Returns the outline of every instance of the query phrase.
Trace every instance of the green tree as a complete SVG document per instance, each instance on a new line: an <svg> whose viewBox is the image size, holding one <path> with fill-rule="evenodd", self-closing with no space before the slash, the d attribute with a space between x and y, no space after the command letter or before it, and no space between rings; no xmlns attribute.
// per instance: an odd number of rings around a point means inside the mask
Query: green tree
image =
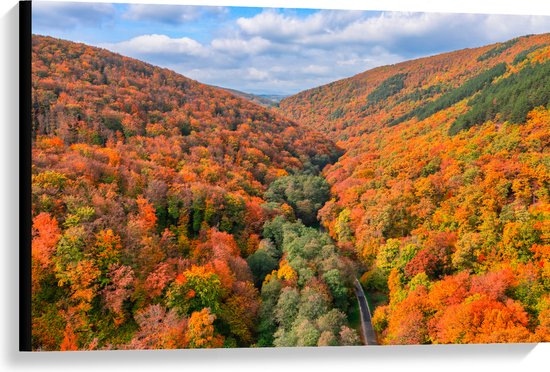
<svg viewBox="0 0 550 372"><path fill-rule="evenodd" d="M201 266L193 266L188 270L184 271L170 286L166 294L167 303L168 307L176 309L179 314L189 314L193 312L208 308L215 314L219 311L221 294L221 283L219 277L214 273Z"/></svg>
<svg viewBox="0 0 550 372"><path fill-rule="evenodd" d="M275 312L275 318L282 328L288 330L290 329L295 319L297 314L300 307L300 295L297 289L289 287L282 288L282 290L276 305Z"/></svg>
<svg viewBox="0 0 550 372"><path fill-rule="evenodd" d="M301 175L293 175L279 178L272 183L264 195L268 201L288 204L293 208L297 217L301 219L304 224L308 226L318 226L317 213L319 210L329 198L330 194L330 188L328 183L323 177L303 174Z"/></svg>

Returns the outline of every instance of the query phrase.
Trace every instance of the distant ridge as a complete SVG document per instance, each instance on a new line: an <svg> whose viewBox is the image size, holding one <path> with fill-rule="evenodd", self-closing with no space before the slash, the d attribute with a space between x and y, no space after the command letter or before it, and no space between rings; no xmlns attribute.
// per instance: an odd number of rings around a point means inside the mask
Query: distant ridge
<svg viewBox="0 0 550 372"><path fill-rule="evenodd" d="M229 88L220 87L214 86L227 91L236 96L240 97L258 104L265 107L271 107L278 106L281 100L289 96L287 95L281 95L259 94L252 94Z"/></svg>

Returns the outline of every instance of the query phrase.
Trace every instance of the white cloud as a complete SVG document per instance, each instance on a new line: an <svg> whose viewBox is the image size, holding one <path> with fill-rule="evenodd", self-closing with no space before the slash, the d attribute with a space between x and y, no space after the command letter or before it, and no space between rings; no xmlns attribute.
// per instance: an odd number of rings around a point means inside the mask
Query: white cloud
<svg viewBox="0 0 550 372"><path fill-rule="evenodd" d="M534 33L539 33L550 32L550 17L546 16L525 16L521 17L517 16L497 15L487 15L484 19L481 28L488 38L502 40L512 38L516 36Z"/></svg>
<svg viewBox="0 0 550 372"><path fill-rule="evenodd" d="M115 9L112 4L100 3L54 2L38 1L33 3L32 8L32 17L33 27L40 27L50 29L63 30L67 30L75 28L79 26L99 26L113 19L115 15Z"/></svg>
<svg viewBox="0 0 550 372"><path fill-rule="evenodd" d="M269 41L260 37L254 37L250 39L232 38L231 39L227 38L214 39L211 43L211 45L214 49L224 53L230 53L228 54L238 55L257 54L267 50L271 45Z"/></svg>
<svg viewBox="0 0 550 372"><path fill-rule="evenodd" d="M338 79L351 76L377 66L396 63L408 59L469 47L479 46L531 33L550 32L550 17L387 12L321 11L305 16L286 11L266 10L254 16L235 20L233 24L224 23L223 28L206 30L218 36L208 42L201 43L188 37L177 38L154 34L141 36L119 43L104 46L127 55L149 61L175 70L187 76L209 84L224 86L254 93L290 93L331 82Z"/></svg>
<svg viewBox="0 0 550 372"><path fill-rule="evenodd" d="M404 51L409 52L416 48L420 54L431 48L429 44L432 40L437 41L436 45L441 48L446 41L450 51L456 46L467 46L466 42L473 42L479 45L502 40L521 34L546 32L550 31L550 18L542 16L516 16L428 13L387 12L377 13L350 11L320 11L306 17L302 17L282 14L273 10L267 10L253 17L237 19L237 23L244 36L260 36L271 41L328 49L340 48L344 45L360 45L365 48L374 45L383 45L389 48L404 47Z"/></svg>
<svg viewBox="0 0 550 372"><path fill-rule="evenodd" d="M317 75L323 76L328 75L331 70L332 69L328 66L324 65L309 65L307 66L302 68L301 71L306 74Z"/></svg>
<svg viewBox="0 0 550 372"><path fill-rule="evenodd" d="M103 47L131 56L155 56L160 58L170 56L181 56L204 57L208 55L209 51L198 42L192 39L186 37L178 38L171 38L165 35L154 34L138 36L126 41L112 44L104 44Z"/></svg>
<svg viewBox="0 0 550 372"><path fill-rule="evenodd" d="M178 24L197 20L206 15L213 16L217 16L225 14L228 12L227 8L214 6L208 7L192 6L170 5L154 4L156 5L138 4L130 4L127 10L123 15L124 18L132 20L152 21L155 22L171 24Z"/></svg>
<svg viewBox="0 0 550 372"><path fill-rule="evenodd" d="M244 77L248 80L257 81L264 81L269 80L270 76L268 72L264 70L260 70L254 67L250 67L247 69L247 73Z"/></svg>
<svg viewBox="0 0 550 372"><path fill-rule="evenodd" d="M238 18L237 24L244 34L278 40L291 38L297 40L306 36L325 33L331 33L360 18L363 12L357 11L320 11L304 18L282 14L274 10L267 10L251 18Z"/></svg>

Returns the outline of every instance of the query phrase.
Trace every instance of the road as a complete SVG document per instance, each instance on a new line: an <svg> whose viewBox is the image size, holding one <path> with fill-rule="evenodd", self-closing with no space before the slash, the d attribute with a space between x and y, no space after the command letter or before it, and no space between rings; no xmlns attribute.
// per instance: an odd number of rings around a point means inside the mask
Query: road
<svg viewBox="0 0 550 372"><path fill-rule="evenodd" d="M378 345L376 337L372 324L370 311L363 289L361 285L357 279L355 279L354 287L356 296L357 297L360 309L361 321L361 325L363 337L366 345Z"/></svg>

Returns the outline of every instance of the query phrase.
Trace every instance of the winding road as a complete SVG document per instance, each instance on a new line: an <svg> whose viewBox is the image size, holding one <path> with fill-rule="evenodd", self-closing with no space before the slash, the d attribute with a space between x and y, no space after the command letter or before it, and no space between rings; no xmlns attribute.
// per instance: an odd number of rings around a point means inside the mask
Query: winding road
<svg viewBox="0 0 550 372"><path fill-rule="evenodd" d="M378 345L376 337L372 324L370 311L363 289L361 285L357 279L355 279L354 287L356 296L357 297L360 309L361 321L361 325L363 337L366 345Z"/></svg>

